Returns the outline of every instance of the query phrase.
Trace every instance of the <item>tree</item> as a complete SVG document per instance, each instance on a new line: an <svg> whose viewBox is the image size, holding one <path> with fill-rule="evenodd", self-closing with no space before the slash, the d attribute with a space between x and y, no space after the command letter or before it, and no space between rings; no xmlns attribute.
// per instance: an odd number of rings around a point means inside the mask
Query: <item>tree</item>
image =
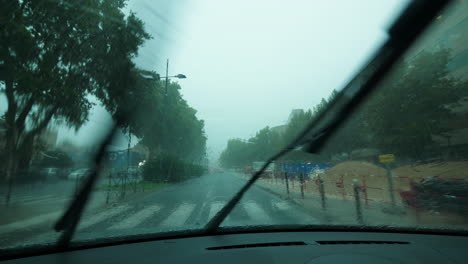
<svg viewBox="0 0 468 264"><path fill-rule="evenodd" d="M452 114L448 106L457 102L462 91L463 87L462 83L451 77L447 69L447 64L450 59L450 51L444 49L431 52L424 51L411 59L400 63L382 84L365 106L366 110L366 118L372 131L375 135L376 144L383 152L395 153L405 157L421 159L433 144L432 135L440 135L448 129L444 125L444 121L451 118Z"/></svg>
<svg viewBox="0 0 468 264"><path fill-rule="evenodd" d="M181 88L179 84L174 82L169 82L167 97L165 94L162 81L143 79L139 72L136 76L136 87L133 94L133 104L123 104L116 113L123 116L132 116L128 120L128 124L131 132L141 139L142 144L148 147L152 157L164 155L175 157L185 162L194 163L201 163L206 154L206 137L204 129L204 121L197 118L196 114L196 110L189 106L180 93Z"/></svg>
<svg viewBox="0 0 468 264"><path fill-rule="evenodd" d="M7 172L13 172L17 166L21 150L26 148L53 120L60 120L68 126L77 129L86 121L90 110L93 105L92 98L96 98L112 113L116 112L119 104L130 97L135 79L131 73L134 66L132 59L137 53L138 49L149 36L144 30L142 21L132 13L126 17L122 10L125 6L125 0L52 1L9 1L3 0L1 6L0 16L4 22L0 31L0 60L3 64L5 79L0 91L7 99L8 107L5 114L6 132Z"/></svg>
<svg viewBox="0 0 468 264"><path fill-rule="evenodd" d="M251 151L249 148L249 143L244 141L240 139L230 139L227 144L226 149L221 153L220 158L220 164L224 167L228 168L241 167L245 166L250 163L253 159Z"/></svg>
<svg viewBox="0 0 468 264"><path fill-rule="evenodd" d="M289 121L285 132L283 136L283 141L284 145L291 142L293 140L300 134L313 119L317 114L318 112L322 111L321 106L322 108L322 104L326 104L326 100L322 99L321 103L315 107L313 111L312 110L302 111L292 117Z"/></svg>

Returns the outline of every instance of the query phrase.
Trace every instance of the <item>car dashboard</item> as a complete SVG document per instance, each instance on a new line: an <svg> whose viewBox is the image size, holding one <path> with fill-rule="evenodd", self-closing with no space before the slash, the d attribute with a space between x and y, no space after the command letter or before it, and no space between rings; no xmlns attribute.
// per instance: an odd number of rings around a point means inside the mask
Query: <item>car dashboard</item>
<svg viewBox="0 0 468 264"><path fill-rule="evenodd" d="M468 258L468 237L448 235L440 235L396 233L362 232L274 232L270 233L252 233L190 237L133 243L84 249L72 250L64 252L2 261L3 264L15 263L19 264L46 263L79 264L136 263L140 264L167 263L307 263L315 264L344 263L465 263Z"/></svg>

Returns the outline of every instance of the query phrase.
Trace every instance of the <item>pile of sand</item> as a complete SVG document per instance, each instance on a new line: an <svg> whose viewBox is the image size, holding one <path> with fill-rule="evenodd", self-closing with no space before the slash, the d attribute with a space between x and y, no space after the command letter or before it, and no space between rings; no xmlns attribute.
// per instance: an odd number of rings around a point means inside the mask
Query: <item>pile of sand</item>
<svg viewBox="0 0 468 264"><path fill-rule="evenodd" d="M348 161L340 163L333 167L325 171L325 175L345 175L345 177L349 177L354 178L354 177L363 175L370 176L370 175L377 176L385 176L387 171L383 168L368 162L358 161Z"/></svg>

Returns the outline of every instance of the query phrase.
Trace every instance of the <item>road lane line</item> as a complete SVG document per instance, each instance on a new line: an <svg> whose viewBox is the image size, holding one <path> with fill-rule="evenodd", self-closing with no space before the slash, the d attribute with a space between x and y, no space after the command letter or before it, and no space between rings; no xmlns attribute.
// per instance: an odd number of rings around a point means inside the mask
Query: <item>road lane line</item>
<svg viewBox="0 0 468 264"><path fill-rule="evenodd" d="M274 203L273 201L273 206L280 210L291 210L292 208L287 202L283 201L275 201Z"/></svg>
<svg viewBox="0 0 468 264"><path fill-rule="evenodd" d="M211 204L208 217L207 222L211 220L227 203L226 201L216 201ZM223 221L221 224L221 226L232 226L234 225L234 221L231 218L229 214Z"/></svg>
<svg viewBox="0 0 468 264"><path fill-rule="evenodd" d="M161 209L161 207L157 205L152 205L154 206L149 206L145 208L137 213L110 227L109 229L127 229L135 227L156 213Z"/></svg>
<svg viewBox="0 0 468 264"><path fill-rule="evenodd" d="M60 217L63 212L63 210L45 214L38 215L28 219L22 220L12 223L0 226L0 233L4 233L17 230L18 229L24 229L37 225L47 222L53 221L58 219L58 217Z"/></svg>
<svg viewBox="0 0 468 264"><path fill-rule="evenodd" d="M320 223L319 220L311 216L305 212L293 207L291 204L285 201L272 201L272 205L279 210L284 211L286 211L287 215L290 217L294 218L296 223L307 224L313 224Z"/></svg>
<svg viewBox="0 0 468 264"><path fill-rule="evenodd" d="M248 202L243 205L243 206L248 215L255 223L256 224L262 225L269 224L273 224L272 219L273 218L269 217L265 210L264 210L254 202Z"/></svg>
<svg viewBox="0 0 468 264"><path fill-rule="evenodd" d="M93 215L88 218L84 217L86 218L78 224L78 229L84 229L91 226L108 219L128 209L130 207L127 205L117 207L113 208L103 211L100 213Z"/></svg>
<svg viewBox="0 0 468 264"><path fill-rule="evenodd" d="M226 203L227 202L221 202L217 201L219 202L214 202L211 204L209 212L208 221L212 219L215 215L215 214L219 212Z"/></svg>
<svg viewBox="0 0 468 264"><path fill-rule="evenodd" d="M179 206L178 206L176 210L171 214L161 223L160 227L165 228L182 227L195 208L195 204L183 204Z"/></svg>

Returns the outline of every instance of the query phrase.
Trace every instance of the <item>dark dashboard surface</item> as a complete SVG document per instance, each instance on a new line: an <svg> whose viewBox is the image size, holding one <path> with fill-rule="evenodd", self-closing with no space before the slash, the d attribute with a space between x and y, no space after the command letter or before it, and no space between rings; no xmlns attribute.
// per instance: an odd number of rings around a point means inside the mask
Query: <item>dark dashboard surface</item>
<svg viewBox="0 0 468 264"><path fill-rule="evenodd" d="M21 264L42 263L65 263L70 264L87 263L91 264L124 263L146 264L151 263L299 263L435 263L466 263L468 259L468 237L456 236L391 233L349 232L281 232L277 233L238 234L170 239L70 251L63 253L53 254L3 261L2 263L17 263Z"/></svg>

